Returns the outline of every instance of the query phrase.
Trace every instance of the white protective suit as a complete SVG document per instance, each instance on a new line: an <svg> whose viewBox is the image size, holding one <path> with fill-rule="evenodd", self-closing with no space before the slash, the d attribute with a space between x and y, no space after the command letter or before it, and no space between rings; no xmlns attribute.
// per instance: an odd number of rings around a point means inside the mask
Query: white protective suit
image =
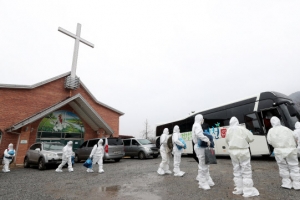
<svg viewBox="0 0 300 200"><path fill-rule="evenodd" d="M279 173L282 179L282 183L281 187L291 189L292 187L296 190L300 190L300 178L298 162L296 143L294 138L293 131L286 127L281 125L280 120L275 116L271 118L272 127L269 131L267 137L268 143L274 147L275 158L277 162L279 169Z"/></svg>
<svg viewBox="0 0 300 200"><path fill-rule="evenodd" d="M296 122L295 124L294 137L297 142L298 156L300 156L300 122Z"/></svg>
<svg viewBox="0 0 300 200"><path fill-rule="evenodd" d="M173 143L173 152L172 152L174 156L174 166L173 173L174 171L174 176L182 176L186 173L182 171L180 171L180 169L181 155L183 151L183 148L180 151L177 147L176 144L182 147L185 145L178 139L182 137L181 136L179 126L175 125L173 129L172 141Z"/></svg>
<svg viewBox="0 0 300 200"><path fill-rule="evenodd" d="M103 160L104 152L103 141L101 138L98 142L98 144L94 145L94 146L91 152L90 157L91 158L93 158L93 163L92 168L93 168L94 165L98 163L99 168L98 172L100 173L104 173L103 166ZM90 169L88 167L87 172L93 172L93 169Z"/></svg>
<svg viewBox="0 0 300 200"><path fill-rule="evenodd" d="M209 138L203 135L203 131L201 125L204 121L203 116L199 114L195 116L195 120L192 129L192 137L194 144L194 150L197 156L199 162L198 165L198 174L196 178L199 182L199 188L206 190L210 189L210 186L214 186L214 183L210 176L209 171L209 165L205 164L205 148L199 147L198 144L198 139L208 143L210 146L210 142Z"/></svg>
<svg viewBox="0 0 300 200"><path fill-rule="evenodd" d="M62 172L62 168L67 162L68 164L68 170L69 172L73 172L73 170L71 158L74 153L73 154L72 148L73 142L71 141L69 141L65 147L63 149L62 162L55 171L58 172Z"/></svg>
<svg viewBox="0 0 300 200"><path fill-rule="evenodd" d="M162 158L162 160L157 171L157 173L161 175L167 174L171 174L173 173L169 170L169 166L172 155L171 157L171 151L168 146L167 143L167 141L169 137L169 132L168 128L165 128L163 131L163 133L160 138L160 154Z"/></svg>
<svg viewBox="0 0 300 200"><path fill-rule="evenodd" d="M239 120L235 117L230 118L230 126L226 134L226 142L229 147L229 152L232 162L233 167L233 171L235 187L235 191L233 191L233 194L243 194L244 197L258 196L259 194L258 190L253 186L252 173L250 160L249 143L254 141L253 135L250 131L243 127L239 126Z"/></svg>
<svg viewBox="0 0 300 200"><path fill-rule="evenodd" d="M3 167L2 171L5 172L10 172L9 165L15 155L15 150L13 149L13 145L11 142L8 146L8 149L5 149L4 153L3 162ZM13 151L14 154L12 155L7 152L12 151Z"/></svg>

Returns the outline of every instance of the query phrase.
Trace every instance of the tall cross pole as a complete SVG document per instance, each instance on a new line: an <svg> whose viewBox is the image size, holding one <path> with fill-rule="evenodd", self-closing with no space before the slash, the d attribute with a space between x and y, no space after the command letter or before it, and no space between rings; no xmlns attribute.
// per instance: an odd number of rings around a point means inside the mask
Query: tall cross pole
<svg viewBox="0 0 300 200"><path fill-rule="evenodd" d="M91 43L80 37L81 29L81 24L77 23L77 26L76 35L60 27L58 28L58 32L59 31L75 39L75 43L73 57L72 65L71 76L73 78L75 78L76 74L77 61L78 55L79 46L79 42L81 42L93 48L94 48L94 44Z"/></svg>

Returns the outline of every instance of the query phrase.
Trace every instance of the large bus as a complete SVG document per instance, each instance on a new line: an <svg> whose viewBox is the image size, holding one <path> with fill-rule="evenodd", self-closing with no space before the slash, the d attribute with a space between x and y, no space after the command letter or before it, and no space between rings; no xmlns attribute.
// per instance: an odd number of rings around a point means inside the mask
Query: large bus
<svg viewBox="0 0 300 200"><path fill-rule="evenodd" d="M192 134L191 132L194 121L195 115L202 114L204 118L204 122L202 125L203 130L206 130L213 136L215 145L215 151L216 155L229 155L228 151L228 147L225 141L226 133L229 126L229 121L232 116L237 117L241 126L244 126L254 134L254 142L250 143L250 149L251 155L257 155L268 156L272 155L273 149L267 142L267 137L268 130L272 127L269 119L273 116L277 116L281 120L281 124L293 130L296 128L294 126L297 121L300 121L300 112L289 97L283 94L276 92L264 92L255 96L221 106L194 113L186 118L158 125L157 125L156 129L157 143L159 143L159 137L163 132L163 128L168 128L171 135L174 125L179 125L182 138L187 142L187 147L184 152L187 154L193 154Z"/></svg>

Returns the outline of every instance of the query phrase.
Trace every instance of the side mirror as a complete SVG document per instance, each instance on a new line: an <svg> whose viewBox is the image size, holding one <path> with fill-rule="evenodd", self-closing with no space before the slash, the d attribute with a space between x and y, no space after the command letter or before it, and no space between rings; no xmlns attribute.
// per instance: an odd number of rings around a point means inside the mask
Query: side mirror
<svg viewBox="0 0 300 200"><path fill-rule="evenodd" d="M39 151L40 151L40 148L37 148L34 150Z"/></svg>

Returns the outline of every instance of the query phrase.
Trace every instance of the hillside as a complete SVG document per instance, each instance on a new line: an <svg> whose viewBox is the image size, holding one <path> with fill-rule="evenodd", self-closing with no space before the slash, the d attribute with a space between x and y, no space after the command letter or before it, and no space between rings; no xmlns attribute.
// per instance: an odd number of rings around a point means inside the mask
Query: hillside
<svg viewBox="0 0 300 200"><path fill-rule="evenodd" d="M300 91L293 93L288 96L293 100L295 104L298 108L300 111Z"/></svg>

